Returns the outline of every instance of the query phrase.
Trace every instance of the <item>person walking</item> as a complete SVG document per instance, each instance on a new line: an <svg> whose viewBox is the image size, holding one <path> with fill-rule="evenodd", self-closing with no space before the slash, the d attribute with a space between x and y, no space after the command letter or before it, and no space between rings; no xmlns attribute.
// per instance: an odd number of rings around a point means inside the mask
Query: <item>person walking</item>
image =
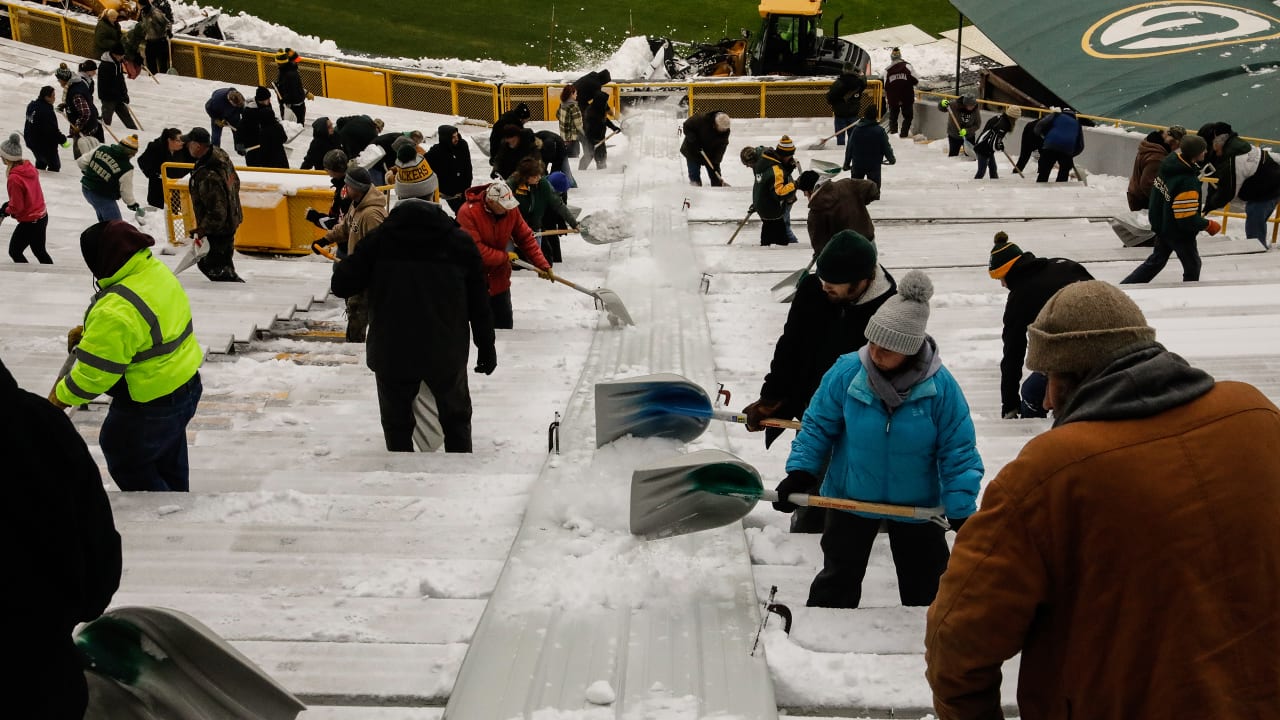
<svg viewBox="0 0 1280 720"><path fill-rule="evenodd" d="M167 15L165 11L169 6L167 2L162 5L145 0L140 1L138 13L138 21L143 27L145 63L148 70L154 75L166 74L169 70L171 65L170 40L172 33L171 8Z"/></svg>
<svg viewBox="0 0 1280 720"><path fill-rule="evenodd" d="M36 168L24 159L20 139L17 133L12 133L7 140L0 144L0 157L6 168L7 201L0 205L0 218L13 217L17 224L11 236L8 252L14 263L28 263L24 253L27 248L31 249L38 262L42 264L52 264L52 260L46 249L46 235L48 218L45 201Z"/></svg>
<svg viewBox="0 0 1280 720"><path fill-rule="evenodd" d="M1280 410L1256 388L1240 382L1218 382L1160 344L1138 305L1118 288L1098 280L1068 284L1047 303L1030 327L1027 366L1048 376L1047 406L1054 414L1053 428L1030 440L987 486L981 506L956 536L953 554L927 618L925 638L926 672L938 720L1002 717L1002 664L1020 653L1016 713L1023 718L1271 718L1280 704L1280 523Z"/></svg>
<svg viewBox="0 0 1280 720"><path fill-rule="evenodd" d="M59 127L54 107L55 101L55 92L53 86L42 86L38 97L26 106L23 136L26 145L32 152L35 168L52 172L59 172L62 166L58 148L67 144L68 139Z"/></svg>
<svg viewBox="0 0 1280 720"><path fill-rule="evenodd" d="M881 169L883 164L894 165L896 161L888 135L883 127L879 124L876 107L868 107L850 132L850 141L846 149L844 164L854 178L870 180L880 187L882 183Z"/></svg>
<svg viewBox="0 0 1280 720"><path fill-rule="evenodd" d="M1206 199L1204 209L1206 213L1226 207L1233 201L1243 201L1245 205L1245 234L1247 238L1259 241L1265 250L1270 247L1267 241L1267 221L1274 214L1280 198L1280 165L1269 151L1245 141L1226 123L1220 123L1212 141L1215 175L1218 180Z"/></svg>
<svg viewBox="0 0 1280 720"><path fill-rule="evenodd" d="M208 132L202 128L193 128L185 137L188 153L195 162L189 181L190 195L196 226L187 231L191 237L203 236L209 244L209 252L198 261L198 267L212 282L245 282L236 272L234 265L234 237L243 219L239 193L240 183L238 175L227 153L214 145Z"/></svg>
<svg viewBox="0 0 1280 720"><path fill-rule="evenodd" d="M440 125L437 132L437 142L426 152L426 159L438 178L439 193L456 216L465 201L465 192L471 186L473 171L469 145L455 126L449 125Z"/></svg>
<svg viewBox="0 0 1280 720"><path fill-rule="evenodd" d="M283 48L275 56L277 75L274 86L278 94L280 118L305 125L306 109L306 101L312 99L313 95L305 89L298 67L301 57L292 48ZM286 110L292 114L292 119L286 114Z"/></svg>
<svg viewBox="0 0 1280 720"><path fill-rule="evenodd" d="M1207 143L1199 135L1187 135L1183 139L1177 152L1171 154L1162 161L1160 171L1151 191L1148 218L1156 239L1153 250L1146 260L1123 280L1121 284L1148 283L1165 267L1171 254L1176 254L1182 266L1184 282L1199 281L1201 263L1195 237L1203 230L1214 236L1222 229L1218 222L1205 218L1201 211L1200 172L1207 150Z"/></svg>
<svg viewBox="0 0 1280 720"><path fill-rule="evenodd" d="M486 276L492 317L495 329L512 329L514 325L511 292L512 261L522 256L539 269L538 277L554 282L550 263L544 258L534 235L518 210L519 202L506 182L499 180L486 185L473 187L466 192L467 202L458 213L457 222L472 237L479 252ZM514 246L518 252L508 249Z"/></svg>
<svg viewBox="0 0 1280 720"><path fill-rule="evenodd" d="M1027 346L1027 328L1052 296L1068 284L1094 279L1091 274L1077 262L1062 258L1040 258L1011 242L1005 232L999 230L994 237L994 244L989 257L989 275L1009 291L1003 317L1001 375L1000 381L1001 415L1003 419L1042 418L1048 416L1043 404L1047 381L1044 374L1033 372L1022 382L1023 363Z"/></svg>
<svg viewBox="0 0 1280 720"><path fill-rule="evenodd" d="M837 233L843 230L853 230L873 243L875 239L875 228L866 206L880 198L880 187L869 179L853 178L834 180L829 176L808 169L797 179L796 188L805 195L808 205L806 226L815 258L820 256L829 240Z"/></svg>
<svg viewBox="0 0 1280 720"><path fill-rule="evenodd" d="M23 590L7 597L8 612L23 619L10 627L5 644L23 660L8 669L6 683L22 692L20 715L55 720L81 720L85 715L89 699L83 653L75 644L71 633L79 623L94 621L106 610L119 586L122 572L121 542L95 458L70 419L41 396L20 388L8 368L0 361L0 454L5 458L6 476L15 479L6 490L8 501L23 509L7 518L6 531L11 538L27 541L10 555L5 578L10 587Z"/></svg>
<svg viewBox="0 0 1280 720"><path fill-rule="evenodd" d="M1009 105L1005 107L1003 112L987 120L973 144L978 166L974 179L982 179L989 169L991 179L998 179L998 166L996 160L996 153L1003 153L1005 149L1004 142L1005 136L1012 132L1021 113L1021 107Z"/></svg>
<svg viewBox="0 0 1280 720"><path fill-rule="evenodd" d="M135 198L133 187L134 166L131 161L140 148L137 135L130 135L121 139L117 144L97 146L92 152L82 155L77 162L82 171L81 184L82 194L95 212L98 222L121 219L118 202L123 201L129 210L141 217L143 210Z"/></svg>
<svg viewBox="0 0 1280 720"><path fill-rule="evenodd" d="M872 316L896 291L894 278L878 262L876 247L868 238L853 230L844 230L835 234L817 255L815 273L805 275L798 285L782 333L776 342L769 370L764 379L758 399L744 408L749 432L763 431L766 449L783 433L782 429L761 426L763 419L799 419L809 405L824 375L841 356L859 349L866 343L866 326ZM803 508L792 515L791 532L822 532L825 511L819 508Z"/></svg>
<svg viewBox="0 0 1280 720"><path fill-rule="evenodd" d="M166 207L166 199L163 185L162 168L167 163L193 163L193 159L187 152L181 132L178 128L165 128L160 135L149 143L138 158L137 166L148 180L147 202L149 206L160 209ZM185 169L169 168L168 177L174 179L186 176L190 171Z"/></svg>
<svg viewBox="0 0 1280 720"><path fill-rule="evenodd" d="M275 168L288 169L289 164L285 146L287 135L282 125L275 115L270 90L260 85L256 90L254 100L243 111L237 134L237 142L243 146L246 164L251 167Z"/></svg>
<svg viewBox="0 0 1280 720"><path fill-rule="evenodd" d="M1184 127L1174 125L1165 130L1155 130L1150 133L1140 142L1126 192L1126 197L1130 211L1146 210L1149 206L1150 194L1162 161L1172 152L1177 150L1182 139L1188 133Z"/></svg>
<svg viewBox="0 0 1280 720"><path fill-rule="evenodd" d="M701 169L706 167L710 184L714 187L721 187L723 183L721 164L728 145L731 133L731 117L722 111L710 111L689 117L683 124L683 140L680 147L680 154L685 157L690 183L695 186L702 186Z"/></svg>
<svg viewBox="0 0 1280 720"><path fill-rule="evenodd" d="M794 157L795 147L790 137L784 134L775 148L760 150L754 168L753 202L752 207L762 222L760 241L761 246L788 244L798 242L789 226L789 208L796 201L795 186L791 174L795 164Z"/></svg>
<svg viewBox="0 0 1280 720"><path fill-rule="evenodd" d="M494 327L490 311L488 287L476 243L437 205L415 197L398 203L377 230L361 241L347 259L334 265L331 291L340 298L366 293L371 311L371 333L367 346L367 365L375 373L381 422L387 451L413 452L414 403L422 383L431 391L438 408L446 452L472 452L472 406L467 380L468 334L477 349L476 373L493 374L497 364Z"/></svg>
<svg viewBox="0 0 1280 720"><path fill-rule="evenodd" d="M1036 132L1043 138L1037 170L1036 182L1047 182L1055 163L1058 167L1056 182L1066 182L1074 165L1073 158L1083 152L1084 146L1083 130L1074 110L1068 107L1043 118L1036 123Z"/></svg>
<svg viewBox="0 0 1280 720"><path fill-rule="evenodd" d="M845 63L839 76L830 85L825 96L826 102L832 109L837 142L840 147L846 145L847 128L857 122L862 113L862 95L866 87L866 80L857 70L852 63Z"/></svg>
<svg viewBox="0 0 1280 720"><path fill-rule="evenodd" d="M117 45L103 54L99 61L97 80L97 92L101 107L101 121L108 125L113 125L113 118L118 120L128 129L137 131L137 125L134 120L129 105L130 100L125 75L122 64L124 59L124 48Z"/></svg>
<svg viewBox="0 0 1280 720"><path fill-rule="evenodd" d="M231 87L215 90L205 105L205 110L210 119L211 142L215 146L220 147L223 129L229 126L234 134L239 127L246 102L244 96L238 89Z"/></svg>
<svg viewBox="0 0 1280 720"><path fill-rule="evenodd" d="M900 138L908 138L914 117L915 89L919 82L911 64L905 61L899 48L893 48L890 57L891 63L884 73L884 89L889 111L890 124L889 133L900 133Z"/></svg>
<svg viewBox="0 0 1280 720"><path fill-rule="evenodd" d="M66 375L57 381L48 399L58 408L86 404L104 392L113 397L99 434L99 441L111 478L122 491L188 492L189 486L186 428L197 408L202 391L199 369L205 356L195 335L188 298L176 276L150 252L154 240L126 222L116 220L93 224L80 235L81 252L101 291L95 295L81 326L68 335L76 360Z"/></svg>
<svg viewBox="0 0 1280 720"><path fill-rule="evenodd" d="M92 150L93 145L85 145L78 141L82 138L94 138L98 145L106 141L98 109L94 104L94 78L97 73L97 64L92 60L84 60L78 67L78 72L68 82L66 88L66 98L63 109L70 125L71 137L73 141L73 158L79 160L84 153Z"/></svg>
<svg viewBox="0 0 1280 720"><path fill-rule="evenodd" d="M585 151L590 151L584 147L585 139L585 128L582 112L577 100L577 88L572 84L566 84L562 90L560 96L560 103L557 109L557 120L561 136L566 144L566 159L580 158ZM569 177L572 188L577 186L570 167L571 163L566 162L561 170Z"/></svg>
<svg viewBox="0 0 1280 720"><path fill-rule="evenodd" d="M343 246L345 258L349 259L357 246L384 222L388 216L388 198L373 182L371 174L364 168L358 166L347 169L344 179L346 193L352 204L350 212L344 214L338 223L322 238L325 243L338 243ZM345 296L347 318L346 341L356 343L365 342L369 323L369 304L365 292L356 292Z"/></svg>
<svg viewBox="0 0 1280 720"><path fill-rule="evenodd" d="M867 344L857 352L841 356L823 378L806 411L786 464L787 477L778 484L776 510L793 513L798 507L786 500L792 493L810 493L819 483L822 496L921 507L940 506L956 531L974 511L983 469L969 408L959 384L942 363L937 344L926 332L933 283L919 269L905 273L894 294L876 312L866 325ZM862 583L872 547L882 525L886 526L898 581L899 596L903 606L927 606L933 602L949 555L944 528L927 520L894 519L864 512L827 511L822 537L823 567L810 585L808 607L856 608L860 605Z"/></svg>
<svg viewBox="0 0 1280 720"><path fill-rule="evenodd" d="M981 127L981 116L975 95L965 94L960 97L958 102L953 102L949 99L943 98L937 105L938 109L949 115L947 126L948 152L948 157L955 157L960 154L966 141L971 142Z"/></svg>

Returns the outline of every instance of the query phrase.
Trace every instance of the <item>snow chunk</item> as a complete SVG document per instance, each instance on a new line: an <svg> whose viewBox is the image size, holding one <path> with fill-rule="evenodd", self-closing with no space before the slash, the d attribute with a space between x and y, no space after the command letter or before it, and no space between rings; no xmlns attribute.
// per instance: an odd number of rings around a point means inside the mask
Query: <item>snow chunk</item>
<svg viewBox="0 0 1280 720"><path fill-rule="evenodd" d="M592 704L601 705L608 705L614 702L616 698L616 693L608 681L604 680L600 680L591 684L585 691L585 699Z"/></svg>

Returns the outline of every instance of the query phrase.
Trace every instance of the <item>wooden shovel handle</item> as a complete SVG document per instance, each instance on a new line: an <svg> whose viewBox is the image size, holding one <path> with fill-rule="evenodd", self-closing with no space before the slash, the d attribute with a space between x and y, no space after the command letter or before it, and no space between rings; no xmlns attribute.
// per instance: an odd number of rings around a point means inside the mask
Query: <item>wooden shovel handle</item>
<svg viewBox="0 0 1280 720"><path fill-rule="evenodd" d="M578 231L571 229L556 229L558 230L542 231L536 232L533 234L537 237L543 237L572 234Z"/></svg>
<svg viewBox="0 0 1280 720"><path fill-rule="evenodd" d="M793 504L804 507L817 507L847 511L875 513L881 515L931 521L941 525L945 523L944 510L942 506L928 508L915 506L905 506L796 493L788 495L787 500ZM765 491L762 495L761 500L772 502L777 501L778 497L775 491Z"/></svg>

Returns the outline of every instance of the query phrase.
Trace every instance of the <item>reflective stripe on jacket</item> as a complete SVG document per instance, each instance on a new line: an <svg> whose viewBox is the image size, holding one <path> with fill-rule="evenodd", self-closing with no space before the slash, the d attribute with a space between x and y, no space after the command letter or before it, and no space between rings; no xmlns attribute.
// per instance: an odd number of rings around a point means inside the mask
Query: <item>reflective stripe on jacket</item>
<svg viewBox="0 0 1280 720"><path fill-rule="evenodd" d="M173 273L145 248L135 254L115 275L101 282L102 290L95 297L85 317L83 338L75 350L76 362L68 374L55 388L58 398L69 405L85 404L102 393L112 391L123 378L123 390L133 401L146 402L167 395L191 379L202 363L203 352L194 334L189 302L185 291Z"/></svg>

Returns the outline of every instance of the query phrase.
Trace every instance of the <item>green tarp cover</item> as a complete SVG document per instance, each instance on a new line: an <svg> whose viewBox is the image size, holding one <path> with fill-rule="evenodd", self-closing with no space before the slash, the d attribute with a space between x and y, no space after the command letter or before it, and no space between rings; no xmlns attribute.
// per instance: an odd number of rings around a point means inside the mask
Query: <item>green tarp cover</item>
<svg viewBox="0 0 1280 720"><path fill-rule="evenodd" d="M1047 87L1082 113L1161 125L1180 124L1194 130L1209 121L1227 121L1240 135L1280 140L1280 2L1253 0L1230 2L1111 2L1092 0L1011 2L990 0L953 0L953 4L1002 50Z"/></svg>

